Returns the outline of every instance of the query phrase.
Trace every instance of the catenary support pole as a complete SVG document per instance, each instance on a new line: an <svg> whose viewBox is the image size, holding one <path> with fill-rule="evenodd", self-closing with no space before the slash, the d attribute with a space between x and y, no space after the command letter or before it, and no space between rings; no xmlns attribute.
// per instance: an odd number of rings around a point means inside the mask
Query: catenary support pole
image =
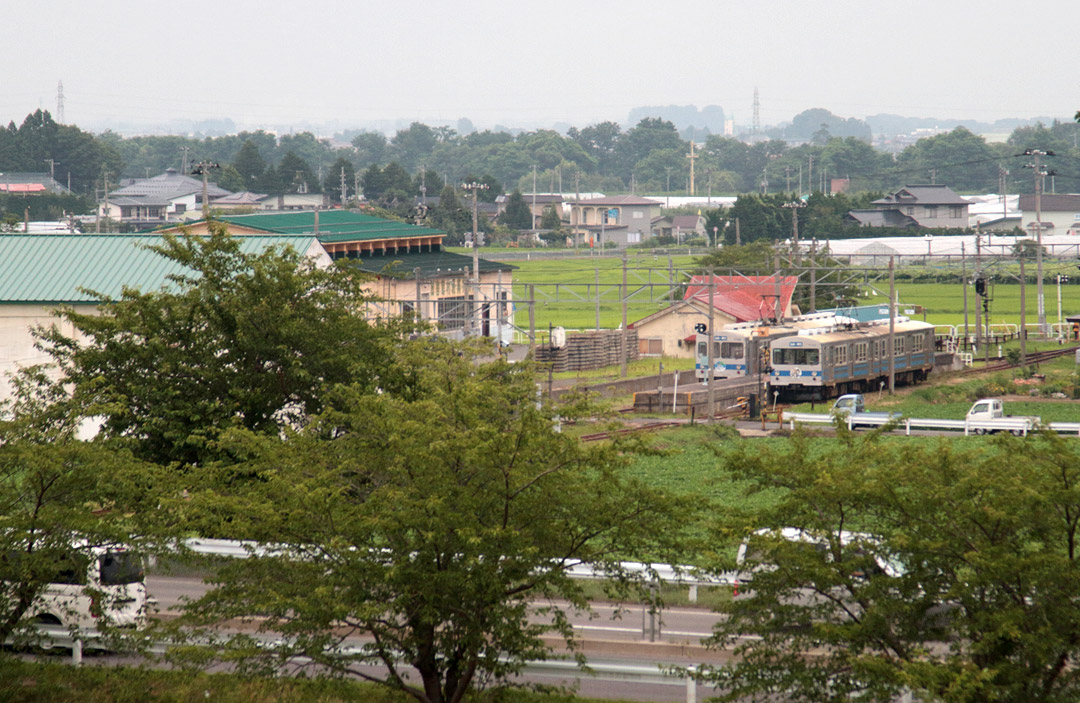
<svg viewBox="0 0 1080 703"><path fill-rule="evenodd" d="M894 256L889 256L889 328L887 346L886 352L889 360L888 366L889 372L888 384L889 390L889 394L893 396L895 389L895 329L896 307L895 272Z"/></svg>

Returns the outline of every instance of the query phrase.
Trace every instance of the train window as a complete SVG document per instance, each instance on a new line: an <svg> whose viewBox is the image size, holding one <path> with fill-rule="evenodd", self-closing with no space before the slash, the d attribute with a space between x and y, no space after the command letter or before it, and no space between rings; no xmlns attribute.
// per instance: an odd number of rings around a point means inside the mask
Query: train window
<svg viewBox="0 0 1080 703"><path fill-rule="evenodd" d="M902 356L905 352L905 340L903 336L898 336L894 338L894 356Z"/></svg>
<svg viewBox="0 0 1080 703"><path fill-rule="evenodd" d="M854 349L853 360L856 362L865 362L868 357L868 348L869 344L865 342L854 344Z"/></svg>
<svg viewBox="0 0 1080 703"><path fill-rule="evenodd" d="M744 355L744 346L742 342L737 343L727 342L723 344L722 342L720 356L724 358L737 359L742 359Z"/></svg>
<svg viewBox="0 0 1080 703"><path fill-rule="evenodd" d="M721 343L713 341L713 355L714 359L721 357Z"/></svg>
<svg viewBox="0 0 1080 703"><path fill-rule="evenodd" d="M780 365L819 365L819 350L815 349L782 349L773 350L773 363Z"/></svg>
<svg viewBox="0 0 1080 703"><path fill-rule="evenodd" d="M844 365L848 363L848 345L841 345L835 348L835 359L834 363L837 365Z"/></svg>
<svg viewBox="0 0 1080 703"><path fill-rule="evenodd" d="M912 337L912 352L919 352L925 350L925 344L926 338L924 334L918 334Z"/></svg>
<svg viewBox="0 0 1080 703"><path fill-rule="evenodd" d="M707 342L702 341L698 343L697 348L697 356L702 357L706 357L708 353Z"/></svg>

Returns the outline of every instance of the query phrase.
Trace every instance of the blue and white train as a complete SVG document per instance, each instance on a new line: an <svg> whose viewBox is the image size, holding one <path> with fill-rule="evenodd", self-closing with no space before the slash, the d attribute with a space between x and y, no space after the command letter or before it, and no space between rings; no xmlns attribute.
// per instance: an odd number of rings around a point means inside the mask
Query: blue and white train
<svg viewBox="0 0 1080 703"><path fill-rule="evenodd" d="M890 354L893 358L896 386L923 381L932 369L934 362L934 325L898 317L894 325L893 349L888 349L889 320L819 329L807 329L772 342L768 384L786 400L818 400L850 393L876 391L888 382Z"/></svg>
<svg viewBox="0 0 1080 703"><path fill-rule="evenodd" d="M778 339L798 334L801 330L817 328L847 320L847 318L838 318L834 312L824 313L812 313L787 319L783 323L777 324L764 321L728 324L714 334L713 349L713 379L724 379L753 376L768 368L768 353L771 343ZM707 335L699 334L696 349L695 375L698 381L705 380L709 364L707 340Z"/></svg>

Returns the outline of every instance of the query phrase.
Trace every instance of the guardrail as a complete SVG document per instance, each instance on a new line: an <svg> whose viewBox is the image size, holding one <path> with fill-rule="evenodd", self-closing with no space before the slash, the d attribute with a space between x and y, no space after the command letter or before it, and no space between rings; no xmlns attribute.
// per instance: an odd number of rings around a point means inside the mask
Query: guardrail
<svg viewBox="0 0 1080 703"><path fill-rule="evenodd" d="M696 699L696 666L687 666L685 674L674 670L675 664L629 664L610 662L590 662L586 673L574 661L562 659L532 660L525 663L521 674L532 676L582 677L615 682L686 686L686 702L693 703ZM48 625L38 625L35 629L38 634L56 648L71 649L71 663L76 666L82 665L84 646L100 639L100 633L92 629L78 629L74 631L62 626ZM143 650L151 654L164 654L170 646L166 643L158 641ZM344 647L340 651L347 655L360 653L359 647Z"/></svg>
<svg viewBox="0 0 1080 703"><path fill-rule="evenodd" d="M998 432L1008 432L1025 436L1038 428L1037 424L1027 418L1006 418L975 421L926 418L889 418L857 415L847 417L846 421L849 429L858 426L880 426L891 423L904 430L906 435L910 435L912 429L930 429L963 431L964 435ZM807 424L833 424L834 419L832 415L805 413L784 413L784 420L789 421L789 427L794 431L796 423ZM1064 434L1074 434L1080 437L1080 423L1065 422L1047 424L1049 430Z"/></svg>
<svg viewBox="0 0 1080 703"><path fill-rule="evenodd" d="M727 572L715 575L706 574L695 568L688 566L677 566L655 563L620 562L619 567L625 572L639 576L655 576L656 581L689 586L689 601L697 602L697 587L733 585L737 580L737 572ZM255 541L219 539L191 538L184 541L184 547L195 553L232 558L249 558L252 554L263 555L284 551L281 547L260 544ZM567 573L573 578L588 580L600 580L608 578L607 574L586 564L576 564L568 568Z"/></svg>

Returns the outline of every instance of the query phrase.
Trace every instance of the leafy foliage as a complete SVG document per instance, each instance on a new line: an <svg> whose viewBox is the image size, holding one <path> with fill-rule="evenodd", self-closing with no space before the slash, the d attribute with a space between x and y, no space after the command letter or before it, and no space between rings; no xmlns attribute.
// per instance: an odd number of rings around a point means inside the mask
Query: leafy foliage
<svg viewBox="0 0 1080 703"><path fill-rule="evenodd" d="M363 305L369 300L360 277L341 268L323 269L291 249L269 249L260 253L246 253L221 223L211 223L210 237L168 236L156 250L165 259L184 266L184 273L173 276L167 288L155 291L125 290L121 299L103 304L100 314L84 314L68 308L62 314L77 332L70 337L55 327L38 330L41 343L60 366L63 383L74 386L73 402L88 416L103 416L102 433L130 444L138 456L164 464L171 462L195 464L217 455L213 438L232 425L260 433L276 434L284 424L297 423L321 408L321 388L326 384L348 382L372 385L389 379L379 379L386 339L395 333L392 325L375 326L363 319Z"/></svg>
<svg viewBox="0 0 1080 703"><path fill-rule="evenodd" d="M537 401L533 368L501 362L479 363L467 349L438 339L405 344L393 364L415 382L407 392L376 394L361 386L340 386L325 413L284 442L243 432L233 437L250 451L249 474L260 477L240 490L228 485L191 485L189 499L174 506L188 515L202 511L227 518L235 535L278 545L275 551L225 565L216 575L216 587L190 607L179 625L210 625L231 617L260 616L260 630L282 634L275 646L251 648L249 637L232 637L229 648L244 669L275 671L281 663L305 656L313 672L378 681L426 703L457 703L472 688L505 679L529 659L543 658L548 650L539 636L552 630L571 640L571 628L553 599L565 599L573 609L588 609L579 587L566 573L573 564L587 563L611 574L614 588L626 593L634 579L618 565L622 555L652 553L674 559L681 523L694 501L683 501L677 514L674 500L623 477L617 470L626 460L618 445L587 445L554 430L554 416L575 417L584 407L551 408ZM345 636L367 636L360 650L341 651ZM530 618L536 599L551 625ZM404 678L405 667L419 674L419 685ZM360 666L379 663L385 675Z"/></svg>
<svg viewBox="0 0 1080 703"><path fill-rule="evenodd" d="M757 700L778 696L791 701L889 701L908 688L926 699L948 701L1072 701L1078 694L1080 675L1068 665L1080 648L1080 613L1074 596L1080 583L1076 540L1079 516L1077 446L1050 434L1023 440L1009 437L963 450L948 442L884 444L874 432L857 439L841 427L838 443L812 445L798 434L784 448L737 450L729 457L732 471L754 483L753 491L782 489L782 498L768 506L722 518L723 534L735 542L749 537L749 561L741 567L751 581L740 586L740 596L720 608L727 616L716 629L714 644L735 647L736 664L711 674L726 700ZM780 536L779 528L799 528L806 537L793 539ZM736 567L730 555L721 561L728 568Z"/></svg>

